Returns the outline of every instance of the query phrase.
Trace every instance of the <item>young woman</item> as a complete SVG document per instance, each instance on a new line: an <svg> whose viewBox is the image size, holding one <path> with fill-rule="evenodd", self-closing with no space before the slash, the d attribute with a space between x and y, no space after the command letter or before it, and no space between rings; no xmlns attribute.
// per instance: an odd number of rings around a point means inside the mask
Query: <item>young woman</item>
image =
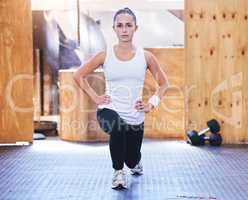
<svg viewBox="0 0 248 200"><path fill-rule="evenodd" d="M115 45L108 47L106 51L99 52L76 71L74 75L74 79L78 84L92 99L98 105L97 112L97 119L101 128L110 135L109 144L111 158L114 171L112 182L112 188L127 187L127 183L126 174L124 170L124 163L129 167L132 174L137 175L143 174L143 169L141 161L141 148L144 130L144 113L148 112L158 105L163 96L168 85L166 76L160 67L154 55L148 51L143 50L143 48L136 46L132 43L133 36L138 27L136 21L136 16L128 7L117 11L114 16L113 23L113 27L119 42ZM98 95L90 86L85 78L89 74L100 66L103 66L106 83L105 95ZM147 102L142 101L142 94L145 75L147 69L149 69L158 84L155 94L151 96Z"/></svg>

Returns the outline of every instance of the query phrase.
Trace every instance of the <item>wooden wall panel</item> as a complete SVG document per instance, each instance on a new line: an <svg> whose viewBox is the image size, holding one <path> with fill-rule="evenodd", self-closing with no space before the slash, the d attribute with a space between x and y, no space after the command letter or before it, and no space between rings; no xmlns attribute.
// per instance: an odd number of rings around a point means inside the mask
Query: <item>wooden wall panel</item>
<svg viewBox="0 0 248 200"><path fill-rule="evenodd" d="M193 129L200 129L206 126L206 121L212 118L216 118L221 124L221 133L224 139L224 143L246 143L248 140L247 126L248 120L248 112L247 101L248 97L247 82L248 70L247 66L248 60L248 2L245 0L210 0L206 1L192 0L186 0L185 6L185 16L186 26L185 41L186 63L186 71L185 71L187 91L186 106L186 130Z"/></svg>
<svg viewBox="0 0 248 200"><path fill-rule="evenodd" d="M90 98L87 94L78 87L73 79L73 73L76 69L70 69L66 70L59 70L60 94L60 124L59 135L61 139L72 141L107 141L109 136L103 132L98 123L96 119L96 105ZM103 72L94 72L94 74L88 79L89 83L98 94L103 94L105 86L104 83L104 77Z"/></svg>
<svg viewBox="0 0 248 200"><path fill-rule="evenodd" d="M32 100L33 94L33 66L32 62L33 58L32 53L32 26L31 5L30 0L10 0L6 1L0 1L0 69L0 143L13 143L19 141L32 141L33 135L33 104Z"/></svg>
<svg viewBox="0 0 248 200"><path fill-rule="evenodd" d="M163 48L155 49L150 48L146 50L150 50L156 57L162 68L167 75L170 86L165 95L164 98L159 107L150 112L145 115L145 137L150 138L184 138L185 134L184 117L184 60L184 48ZM155 90L155 81L150 72L151 71L147 71L144 87L144 100L147 101L150 96L154 94Z"/></svg>

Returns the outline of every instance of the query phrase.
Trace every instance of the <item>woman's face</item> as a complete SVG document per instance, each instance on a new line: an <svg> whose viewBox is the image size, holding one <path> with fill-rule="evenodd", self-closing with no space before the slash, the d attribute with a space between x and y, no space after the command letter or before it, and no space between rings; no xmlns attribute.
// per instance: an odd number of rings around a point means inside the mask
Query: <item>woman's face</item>
<svg viewBox="0 0 248 200"><path fill-rule="evenodd" d="M132 16L126 13L121 14L117 15L116 20L115 20L113 28L116 33L117 37L118 37L119 41L124 42L131 42L133 37L134 32L137 30L137 25L136 27L135 22Z"/></svg>

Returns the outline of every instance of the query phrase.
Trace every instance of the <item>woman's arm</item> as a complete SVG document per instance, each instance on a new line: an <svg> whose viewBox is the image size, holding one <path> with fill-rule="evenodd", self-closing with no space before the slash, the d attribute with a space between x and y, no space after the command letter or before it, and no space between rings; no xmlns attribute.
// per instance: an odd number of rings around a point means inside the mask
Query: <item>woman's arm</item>
<svg viewBox="0 0 248 200"><path fill-rule="evenodd" d="M153 76L157 84L156 91L154 95L156 95L162 100L166 90L167 89L169 84L168 81L166 74L164 73L159 64L159 63L156 58L151 52L147 51L145 51L145 56L147 64L149 70Z"/></svg>
<svg viewBox="0 0 248 200"><path fill-rule="evenodd" d="M152 104L153 103L148 102L146 105L142 100L138 100L135 105L135 108L139 111L148 112L154 108L154 104L159 101L162 100L165 92L168 87L168 82L167 77L159 65L159 63L156 58L151 52L147 51L145 51L145 57L147 64L148 68L152 74L157 83L156 90L155 94L154 94L151 102L156 102Z"/></svg>
<svg viewBox="0 0 248 200"><path fill-rule="evenodd" d="M99 97L92 87L91 87L86 79L89 74L93 73L95 69L96 69L100 66L103 65L105 59L106 53L104 52L99 52L85 63L77 69L78 70L74 72L73 77L78 86L86 92L91 98L94 102L98 103L102 102L98 97ZM99 102L98 101L99 99Z"/></svg>

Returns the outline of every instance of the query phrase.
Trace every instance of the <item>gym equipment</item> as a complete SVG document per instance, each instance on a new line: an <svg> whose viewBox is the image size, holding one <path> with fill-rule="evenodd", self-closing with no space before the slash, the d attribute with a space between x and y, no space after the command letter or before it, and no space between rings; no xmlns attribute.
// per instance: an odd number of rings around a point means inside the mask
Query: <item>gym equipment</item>
<svg viewBox="0 0 248 200"><path fill-rule="evenodd" d="M191 144L192 145L197 146L204 145L205 143L205 139L204 141L205 134L199 135L197 131L196 130L192 130L192 131L187 132L187 143Z"/></svg>
<svg viewBox="0 0 248 200"><path fill-rule="evenodd" d="M220 146L222 142L222 138L221 134L217 133L212 133L208 139L209 142L211 146Z"/></svg>
<svg viewBox="0 0 248 200"><path fill-rule="evenodd" d="M193 145L197 146L204 145L206 140L208 140L210 144L212 144L215 146L217 146L221 144L222 140L221 136L217 133L220 131L220 126L217 120L213 119L212 119L207 122L208 129L207 127L199 132L198 132L195 130L189 131L187 134L187 142ZM212 133L210 138L206 137L205 132L206 134L209 131Z"/></svg>
<svg viewBox="0 0 248 200"><path fill-rule="evenodd" d="M204 145L207 140L211 146L220 146L222 142L222 138L221 134L217 133L210 133L212 134L208 137L204 135L206 134L201 135L198 137L194 137L193 140L193 144L191 145L201 146L199 145ZM192 132L191 130L191 134L193 131L193 134L198 134L194 129ZM192 142L187 142L190 143Z"/></svg>

